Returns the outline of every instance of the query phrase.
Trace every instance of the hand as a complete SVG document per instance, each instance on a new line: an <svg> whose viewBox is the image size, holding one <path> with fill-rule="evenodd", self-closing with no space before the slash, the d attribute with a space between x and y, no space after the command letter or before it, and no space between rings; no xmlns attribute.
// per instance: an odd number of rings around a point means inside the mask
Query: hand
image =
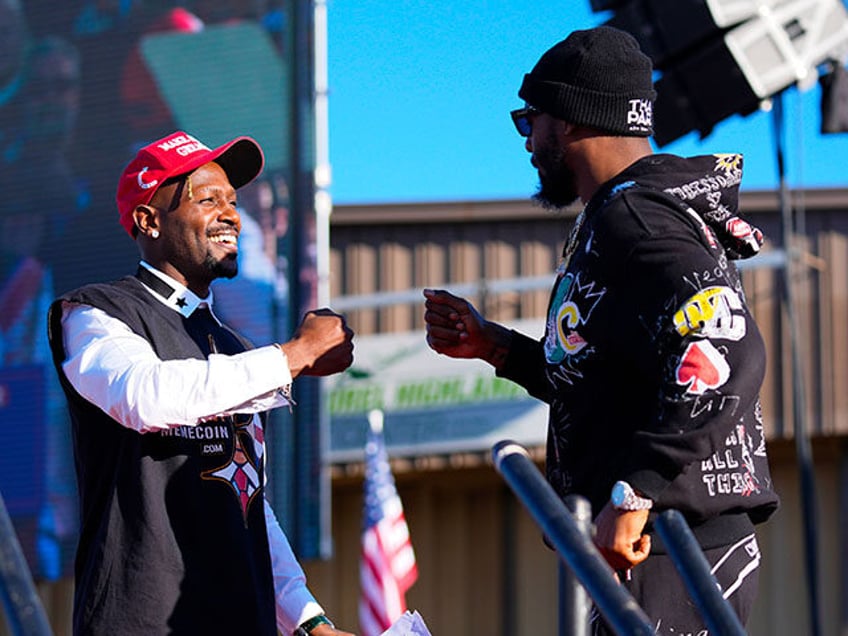
<svg viewBox="0 0 848 636"><path fill-rule="evenodd" d="M346 324L344 317L328 309L324 308L307 313L290 341L280 346L288 360L292 378L299 375L324 376L343 371L350 366L353 360L353 332Z"/></svg>
<svg viewBox="0 0 848 636"><path fill-rule="evenodd" d="M628 570L643 562L649 556L651 544L649 535L642 533L649 516L649 510L618 511L609 501L595 520L596 531L594 542L603 556L614 570Z"/></svg>
<svg viewBox="0 0 848 636"><path fill-rule="evenodd" d="M467 300L453 295L446 291L425 289L425 321L427 333L427 343L435 352L456 358L480 358L498 368L502 365L509 347L511 333L506 328L485 320Z"/></svg>

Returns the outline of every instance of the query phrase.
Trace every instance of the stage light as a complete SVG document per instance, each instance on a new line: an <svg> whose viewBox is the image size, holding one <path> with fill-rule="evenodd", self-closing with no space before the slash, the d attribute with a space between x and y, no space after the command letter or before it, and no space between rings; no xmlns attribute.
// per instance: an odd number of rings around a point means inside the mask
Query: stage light
<svg viewBox="0 0 848 636"><path fill-rule="evenodd" d="M629 0L590 0L590 5L593 12L603 12L609 10L613 10L625 4Z"/></svg>
<svg viewBox="0 0 848 636"><path fill-rule="evenodd" d="M764 8L755 19L750 20L729 31L724 39L754 91L763 98L776 94L796 82L802 90L812 87L817 81L817 66L838 53L840 57L848 48L848 13L842 0L787 0L771 8Z"/></svg>
<svg viewBox="0 0 848 636"><path fill-rule="evenodd" d="M722 120L734 114L746 115L769 103L769 98L796 84L803 90L815 85L818 75L817 67L829 59L844 59L848 51L848 13L842 0L632 0L618 8L607 24L633 33L658 70L655 136L658 145L664 145L690 131L698 131L703 139Z"/></svg>
<svg viewBox="0 0 848 636"><path fill-rule="evenodd" d="M674 63L675 59L697 49L702 45L718 38L730 28L756 16L763 9L781 0L630 0L617 6L614 15L605 23L631 33L638 40L642 50L652 58L655 68L662 69Z"/></svg>
<svg viewBox="0 0 848 636"><path fill-rule="evenodd" d="M747 115L757 110L762 101L752 89L723 40L718 39L700 48L665 71L655 85L658 96L654 108L654 139L660 147L692 131L697 131L702 139L709 135L717 123L735 114Z"/></svg>

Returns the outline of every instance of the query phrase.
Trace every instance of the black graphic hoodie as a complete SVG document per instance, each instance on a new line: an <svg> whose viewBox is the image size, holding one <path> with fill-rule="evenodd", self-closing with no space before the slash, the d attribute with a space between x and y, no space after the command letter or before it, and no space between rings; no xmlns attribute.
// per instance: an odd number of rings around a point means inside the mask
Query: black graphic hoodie
<svg viewBox="0 0 848 636"><path fill-rule="evenodd" d="M761 233L736 215L743 157L733 154L683 158L658 153L641 159L599 189L582 213L566 246L550 301L545 335L539 342L516 333L501 375L516 382L550 405L546 475L560 496L575 493L588 497L595 515L606 505L614 481L623 479L654 502L654 513L673 507L684 514L704 549L725 544L749 533L753 524L766 520L778 505L768 468L759 393L765 370L765 344L747 307L734 259L755 255L762 241ZM663 550L656 537L654 552Z"/></svg>

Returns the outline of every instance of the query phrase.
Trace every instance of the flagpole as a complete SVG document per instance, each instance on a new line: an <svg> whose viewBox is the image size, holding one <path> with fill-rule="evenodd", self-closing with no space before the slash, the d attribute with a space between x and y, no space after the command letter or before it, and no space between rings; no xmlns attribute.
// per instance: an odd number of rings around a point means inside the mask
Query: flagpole
<svg viewBox="0 0 848 636"><path fill-rule="evenodd" d="M365 448L365 470L362 551L360 566L361 595L359 604L360 630L362 636L379 636L405 614L406 608L405 593L418 577L415 555L411 543L402 505L394 481L383 436L384 416L383 411L374 409L368 413L369 428Z"/></svg>
<svg viewBox="0 0 848 636"><path fill-rule="evenodd" d="M368 412L368 420L371 431L377 434L382 434L384 425L384 415L382 410L375 409Z"/></svg>
<svg viewBox="0 0 848 636"><path fill-rule="evenodd" d="M803 534L810 636L821 635L821 611L819 587L818 538L818 508L816 500L815 468L808 428L806 424L807 406L800 346L801 337L798 319L794 285L798 269L792 208L787 180L784 150L784 94L774 96L773 120L776 160L778 171L782 238L785 262L781 285L781 296L788 328L791 359L792 401L792 424L799 474L800 501L802 510Z"/></svg>

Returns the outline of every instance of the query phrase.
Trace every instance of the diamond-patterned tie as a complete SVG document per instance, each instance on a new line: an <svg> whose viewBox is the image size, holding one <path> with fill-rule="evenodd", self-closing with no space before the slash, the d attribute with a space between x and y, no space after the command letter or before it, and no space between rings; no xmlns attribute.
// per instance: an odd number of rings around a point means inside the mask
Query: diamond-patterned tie
<svg viewBox="0 0 848 636"><path fill-rule="evenodd" d="M245 348L232 332L218 323L207 305L203 304L198 306L186 320L187 330L198 345L205 356L214 353L234 354L242 352Z"/></svg>
<svg viewBox="0 0 848 636"><path fill-rule="evenodd" d="M253 440L247 429L253 418L249 416L226 416L218 419L232 427L233 443L231 460L225 465L204 473L204 477L212 477L227 480L238 499L244 520L247 525L247 511L249 503L261 486L258 476L262 471L261 450L258 455ZM186 330L206 357L214 353L233 354L245 351L245 346L233 332L216 321L206 304L197 307L185 321Z"/></svg>
<svg viewBox="0 0 848 636"><path fill-rule="evenodd" d="M233 483L235 484L242 507L243 511L246 509L249 499L248 490L249 480L247 475L243 468L243 464L233 462L237 465L233 475Z"/></svg>

